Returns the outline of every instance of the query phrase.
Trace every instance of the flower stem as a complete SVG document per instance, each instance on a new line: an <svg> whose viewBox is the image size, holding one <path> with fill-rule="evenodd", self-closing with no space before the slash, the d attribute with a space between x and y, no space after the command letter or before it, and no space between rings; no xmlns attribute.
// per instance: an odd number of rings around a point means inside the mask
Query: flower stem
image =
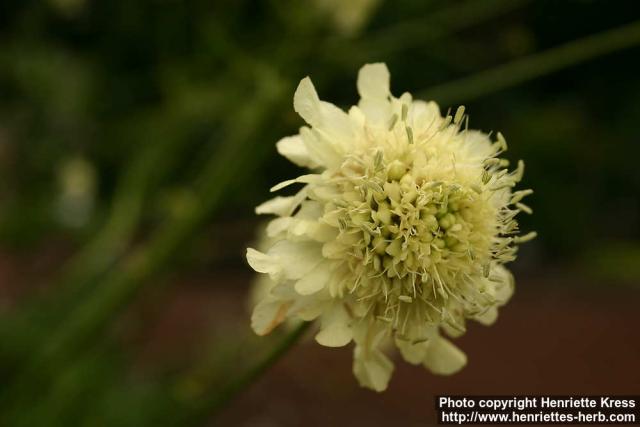
<svg viewBox="0 0 640 427"><path fill-rule="evenodd" d="M337 35L329 38L321 48L319 55L328 58L337 66L337 70L329 71L339 75L340 72L358 67L374 58L384 58L390 55L396 55L412 48L429 46L454 34L515 10L526 5L531 0L467 0L460 3L454 3L441 10L430 13L426 16L408 19L373 32L355 40L345 40L344 36Z"/></svg>
<svg viewBox="0 0 640 427"><path fill-rule="evenodd" d="M640 44L640 20L628 25L589 36L562 45L479 73L474 75L435 86L421 93L421 97L435 100L442 104L448 104L471 100L545 75L561 69L566 68L602 55L634 46Z"/></svg>
<svg viewBox="0 0 640 427"><path fill-rule="evenodd" d="M252 104L237 114L231 134L219 147L204 169L197 186L199 203L155 233L148 243L133 251L97 283L83 300L68 309L69 313L61 324L55 325L38 348L30 354L15 374L11 386L0 390L0 406L12 407L15 401L30 397L30 390L36 389L45 394L50 381L54 380L55 372L69 362L93 340L99 338L111 319L121 311L151 277L166 269L177 250L185 244L194 233L223 202L223 197L232 185L238 170L250 170L257 157L245 155L248 150L258 150L255 146L260 139L259 133L282 100L286 90L282 83L267 80Z"/></svg>
<svg viewBox="0 0 640 427"><path fill-rule="evenodd" d="M531 0L487 0L479 2L474 0L468 0L460 3L453 3L449 6L438 11L431 13L426 17L404 20L389 27L373 33L360 43L360 48L370 56L384 57L392 53L396 54L401 51L417 46L443 39L455 33L520 8L527 4Z"/></svg>
<svg viewBox="0 0 640 427"><path fill-rule="evenodd" d="M311 326L312 322L303 322L285 336L275 345L270 350L266 355L251 366L241 375L226 386L209 397L205 397L198 402L195 406L190 409L188 414L179 421L179 426L192 425L197 425L209 417L215 416L232 400L262 376L266 372L292 348Z"/></svg>

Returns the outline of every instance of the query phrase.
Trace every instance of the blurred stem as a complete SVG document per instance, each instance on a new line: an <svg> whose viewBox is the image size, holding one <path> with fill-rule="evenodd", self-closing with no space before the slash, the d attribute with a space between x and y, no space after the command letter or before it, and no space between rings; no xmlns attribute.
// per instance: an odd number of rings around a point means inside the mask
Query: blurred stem
<svg viewBox="0 0 640 427"><path fill-rule="evenodd" d="M148 143L127 167L119 183L110 213L103 228L64 266L63 277L54 285L55 291L36 295L15 313L2 319L0 326L0 338L12 348L20 348L37 345L49 332L53 325L58 325L85 290L95 283L103 273L109 269L123 253L137 227L142 215L142 210L148 191L169 167L180 145L177 138ZM17 353L16 356L6 355L7 360L3 361L4 382L16 372L16 365L20 365L24 360Z"/></svg>
<svg viewBox="0 0 640 427"><path fill-rule="evenodd" d="M36 347L42 340L46 339L51 330L61 323L69 313L69 307L72 307L100 281L102 276L114 265L127 249L142 218L144 206L150 196L150 191L172 168L177 158L177 152L184 147L184 139L174 135L168 139L155 136L169 133L161 129L149 129L143 133L150 141L127 166L119 182L107 220L98 233L76 254L65 265L62 276L54 285L55 291L36 296L11 317L4 319L0 327L0 336L4 342L15 348ZM6 356L7 360L3 364L4 383L18 371L18 366L25 361L19 357ZM185 120L184 114L178 118L178 122ZM172 126L166 119L162 125Z"/></svg>
<svg viewBox="0 0 640 427"><path fill-rule="evenodd" d="M310 327L313 322L304 322L288 333L276 344L272 347L266 355L251 366L241 375L220 390L216 390L211 396L204 398L195 405L195 407L190 408L189 413L179 421L176 425L184 426L189 425L199 425L209 418L216 415L232 400L255 382L279 360L294 346Z"/></svg>
<svg viewBox="0 0 640 427"><path fill-rule="evenodd" d="M175 158L175 153L181 142L178 137L165 140L163 145L149 144L131 164L125 172L113 202L111 212L104 226L93 240L71 259L60 284L62 292L77 292L79 287L90 282L110 267L117 259L128 244L140 221L143 205L149 189L160 176L159 171L165 171L168 167L170 160Z"/></svg>
<svg viewBox="0 0 640 427"><path fill-rule="evenodd" d="M531 0L468 0L462 3L456 3L440 11L435 12L422 19L407 20L374 33L367 37L362 43L362 47L382 56L415 46L436 40L481 23L526 5Z"/></svg>
<svg viewBox="0 0 640 427"><path fill-rule="evenodd" d="M464 78L433 87L420 94L421 97L437 100L440 104L448 104L469 101L480 97L551 73L558 70L572 66L593 58L640 44L640 20L628 25L573 41L537 54Z"/></svg>
<svg viewBox="0 0 640 427"><path fill-rule="evenodd" d="M42 347L34 353L18 376L10 393L9 400L27 398L32 385L38 384L42 388L43 377L47 379L47 372L54 373L58 367L66 363L93 337L98 336L113 317L123 308L150 277L167 268L176 252L208 218L209 214L223 203L223 197L233 185L233 179L242 171L248 171L256 157L246 154L261 139L259 131L274 111L279 111L275 106L283 97L288 88L269 70L261 69L263 81L250 103L245 104L245 108L235 114L227 138L205 167L199 180L198 203L168 224L146 245L139 248L122 261L121 268L111 270L69 314L66 320L48 336Z"/></svg>
<svg viewBox="0 0 640 427"><path fill-rule="evenodd" d="M352 41L345 41L343 37L330 39L323 51L326 56L333 59L339 51L338 59L345 64L354 64L359 67L363 61L382 60L388 56L416 46L422 46L444 38L454 33L484 22L522 7L531 0L468 0L461 3L456 3L442 10L432 13L425 17L408 20L399 23L368 34L364 39Z"/></svg>
<svg viewBox="0 0 640 427"><path fill-rule="evenodd" d="M112 266L127 248L142 218L144 204L150 196L150 192L156 185L174 166L180 151L185 149L187 144L184 130L173 135L171 130L191 121L195 115L191 109L176 103L152 112L147 123L137 124L136 128L145 129L140 132L148 142L128 166L120 179L107 221L94 238L68 262L60 282L61 289L56 290L62 293L68 292L72 294L93 281ZM227 97L222 94L207 106L209 114L214 115L226 105ZM219 91L225 91L221 84L217 83L212 88ZM141 121L132 118L131 122Z"/></svg>

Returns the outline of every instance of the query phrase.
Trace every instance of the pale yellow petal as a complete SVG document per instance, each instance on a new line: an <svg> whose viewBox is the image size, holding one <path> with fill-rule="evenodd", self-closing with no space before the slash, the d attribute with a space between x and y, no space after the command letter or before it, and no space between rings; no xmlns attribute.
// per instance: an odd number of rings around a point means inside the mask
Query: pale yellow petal
<svg viewBox="0 0 640 427"><path fill-rule="evenodd" d="M295 290L302 295L311 295L321 290L326 286L327 286L331 278L330 262L321 262L312 270L295 283Z"/></svg>
<svg viewBox="0 0 640 427"><path fill-rule="evenodd" d="M321 106L319 98L314 86L309 77L305 77L299 84L294 95L294 109L309 125L316 126L320 125L322 118Z"/></svg>
<svg viewBox="0 0 640 427"><path fill-rule="evenodd" d="M351 320L348 314L342 305L343 304L335 303L322 315L320 330L315 338L318 343L324 346L331 347L341 347L347 345L353 339L353 332L350 325Z"/></svg>
<svg viewBox="0 0 640 427"><path fill-rule="evenodd" d="M414 343L410 341L406 340L400 340L396 340L396 345L405 361L412 364L417 365L422 364L426 356L428 343L426 342L420 342Z"/></svg>
<svg viewBox="0 0 640 427"><path fill-rule="evenodd" d="M316 174L306 174L294 179L284 181L274 186L270 190L272 193L295 183L306 183L317 182L320 176Z"/></svg>
<svg viewBox="0 0 640 427"><path fill-rule="evenodd" d="M296 135L283 138L276 143L276 146L278 153L285 157L293 163L299 166L311 168L317 167L318 165L311 157L300 135Z"/></svg>
<svg viewBox="0 0 640 427"><path fill-rule="evenodd" d="M465 366L467 362L467 358L465 354L448 340L441 337L430 341L424 363L425 367L435 374L444 375L450 375L457 372Z"/></svg>
<svg viewBox="0 0 640 427"><path fill-rule="evenodd" d="M273 238L284 232L286 232L291 225L294 219L290 217L280 217L282 218L277 218L269 222L266 229L266 233L268 237Z"/></svg>
<svg viewBox="0 0 640 427"><path fill-rule="evenodd" d="M247 260L250 266L257 272L262 273L266 273L272 275L278 274L281 270L279 262L271 256L263 253L252 248L247 248L246 255Z"/></svg>
<svg viewBox="0 0 640 427"><path fill-rule="evenodd" d="M354 351L353 372L358 381L361 386L366 387L378 392L386 390L394 368L393 364L389 358L377 349L366 352L362 346L357 345Z"/></svg>
<svg viewBox="0 0 640 427"><path fill-rule="evenodd" d="M337 151L335 146L327 137L316 129L311 129L307 127L300 128L300 135L311 160L317 164L325 167L326 168L338 166L342 160L342 155Z"/></svg>
<svg viewBox="0 0 640 427"><path fill-rule="evenodd" d="M380 126L386 131L392 120L393 114L391 105L386 99L370 98L363 98L358 105L361 111L363 112L367 119L367 123Z"/></svg>
<svg viewBox="0 0 640 427"><path fill-rule="evenodd" d="M381 99L386 99L390 94L390 74L386 64L382 63L365 64L359 71L358 75L357 84L358 92L362 98Z"/></svg>
<svg viewBox="0 0 640 427"><path fill-rule="evenodd" d="M288 197L277 196L257 206L255 210L256 214L274 214L280 216L286 216L291 209L293 203L296 197L292 196Z"/></svg>
<svg viewBox="0 0 640 427"><path fill-rule="evenodd" d="M264 335L268 334L286 318L288 309L291 303L269 298L267 298L258 304L254 309L251 319L251 326L255 333L259 335Z"/></svg>
<svg viewBox="0 0 640 427"><path fill-rule="evenodd" d="M323 120L321 130L325 133L335 142L342 147L343 150L347 150L351 147L351 143L354 135L354 124L348 114L338 107L330 103L321 101L322 114Z"/></svg>
<svg viewBox="0 0 640 427"><path fill-rule="evenodd" d="M269 249L268 254L276 259L285 278L293 280L299 279L309 272L324 259L321 255L321 244L314 242L294 242L287 240L280 240Z"/></svg>
<svg viewBox="0 0 640 427"><path fill-rule="evenodd" d="M495 307L491 307L483 313L474 316L474 319L480 323L486 326L492 325L497 320L498 314L498 309Z"/></svg>

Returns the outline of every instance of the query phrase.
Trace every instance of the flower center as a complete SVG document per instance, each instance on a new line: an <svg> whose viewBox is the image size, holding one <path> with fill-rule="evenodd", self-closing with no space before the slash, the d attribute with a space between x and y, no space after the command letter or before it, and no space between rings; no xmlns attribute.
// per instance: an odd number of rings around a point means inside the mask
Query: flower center
<svg viewBox="0 0 640 427"><path fill-rule="evenodd" d="M374 167L368 168L353 168L345 174L353 177L339 182L340 191L344 196L340 219L340 234L338 238L348 248L347 259L350 268L360 280L355 286L375 282L393 283L395 288L399 283L402 289L397 289L405 298L416 297L416 283L435 283L440 289L448 283L453 283L458 275L469 274L482 268L486 255L480 259L477 254L490 254L491 236L494 232L488 219L495 217L495 212L487 212L489 205L482 196L479 189L473 190L455 182L429 180L400 160L394 160L383 167L373 160Z"/></svg>

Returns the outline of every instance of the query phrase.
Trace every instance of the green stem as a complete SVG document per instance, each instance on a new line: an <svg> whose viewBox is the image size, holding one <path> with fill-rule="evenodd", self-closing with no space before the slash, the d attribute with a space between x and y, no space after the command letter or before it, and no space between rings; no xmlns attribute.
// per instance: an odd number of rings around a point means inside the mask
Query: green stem
<svg viewBox="0 0 640 427"><path fill-rule="evenodd" d="M424 18L406 20L372 34L363 40L361 45L368 53L372 52L383 57L391 53L396 54L401 51L420 45L442 39L452 34L474 26L524 6L530 0L468 0L461 3L455 3L445 9L435 12Z"/></svg>
<svg viewBox="0 0 640 427"><path fill-rule="evenodd" d="M185 147L186 143L181 131L179 136L166 131L188 121L188 113L179 111L177 119L164 108L152 114L152 120L141 122L138 127L148 140L152 141L139 152L128 165L121 177L112 203L112 207L104 224L85 246L67 262L63 269L61 277L53 284L55 291L35 295L20 310L5 317L0 324L0 336L10 349L18 349L15 353L3 355L2 374L5 385L19 371L26 360L19 349L37 347L49 338L52 329L61 324L72 311L69 307L75 307L102 280L102 276L124 255L143 217L144 207L152 196L156 184L176 166L177 152ZM166 120L157 120L158 116L167 116ZM131 119L140 123L140 117ZM217 108L223 103L218 101ZM165 135L173 136L161 138Z"/></svg>
<svg viewBox="0 0 640 427"><path fill-rule="evenodd" d="M178 425L182 426L191 425L199 425L208 418L218 415L221 410L232 400L262 376L266 372L298 342L312 324L312 322L304 322L282 338L277 344L272 347L266 355L251 366L241 375L210 397L205 397L193 407L189 409L189 413L181 419L179 421Z"/></svg>
<svg viewBox="0 0 640 427"><path fill-rule="evenodd" d="M350 41L338 36L328 39L319 54L338 62L342 69L351 68L373 60L381 60L391 55L395 55L416 46L427 46L458 32L512 11L526 5L530 0L468 0L461 3L456 3L423 17L403 21L366 35L361 39Z"/></svg>
<svg viewBox="0 0 640 427"><path fill-rule="evenodd" d="M121 263L122 267L111 271L81 302L72 309L64 322L52 331L43 344L26 362L24 368L17 374L11 390L6 389L1 397L9 400L8 404L17 399L27 398L32 385L40 383L58 368L69 361L92 337L99 336L111 318L123 308L148 280L153 275L165 269L170 263L172 257L194 232L223 201L223 197L229 190L239 170L251 170L251 161L257 161L257 156L247 156L247 150L256 149L253 145L260 141L260 130L277 109L273 107L280 101L287 88L282 82L266 79L261 89L249 105L235 116L228 138L206 166L199 181L198 204L158 232L150 242L136 250ZM38 387L45 392L47 387Z"/></svg>
<svg viewBox="0 0 640 427"><path fill-rule="evenodd" d="M81 298L114 263L122 256L132 237L142 217L143 206L148 197L148 192L172 164L176 157L175 153L183 146L177 138L168 139L164 138L157 143L149 144L138 154L128 166L119 182L110 213L100 231L76 254L68 261L63 269L62 277L53 284L55 292L45 292L35 295L18 310L4 317L0 325L0 338L10 349L19 349L36 346L47 338L53 326L60 324L69 313L69 307L73 307ZM4 384L18 371L21 364L25 361L19 350L13 354L6 355L2 365Z"/></svg>
<svg viewBox="0 0 640 427"><path fill-rule="evenodd" d="M534 55L467 77L442 84L429 89L420 94L423 97L436 100L444 105L463 101L469 101L483 96L551 73L558 70L572 66L596 57L640 44L640 20L632 24L579 39Z"/></svg>
<svg viewBox="0 0 640 427"><path fill-rule="evenodd" d="M114 264L128 246L142 219L145 204L152 195L153 190L157 185L175 166L180 150L187 148L188 142L186 137L189 127L185 123L190 123L197 114L187 107L166 105L155 111L146 119L132 118L129 123L137 123L136 127L146 140L151 141L142 149L128 166L120 179L108 218L95 237L68 262L59 281L57 293L65 295L76 293L100 276ZM224 96L219 96L208 107L208 113L214 115L221 112L226 105ZM224 90L217 83L215 89ZM179 129L177 133L172 130Z"/></svg>

